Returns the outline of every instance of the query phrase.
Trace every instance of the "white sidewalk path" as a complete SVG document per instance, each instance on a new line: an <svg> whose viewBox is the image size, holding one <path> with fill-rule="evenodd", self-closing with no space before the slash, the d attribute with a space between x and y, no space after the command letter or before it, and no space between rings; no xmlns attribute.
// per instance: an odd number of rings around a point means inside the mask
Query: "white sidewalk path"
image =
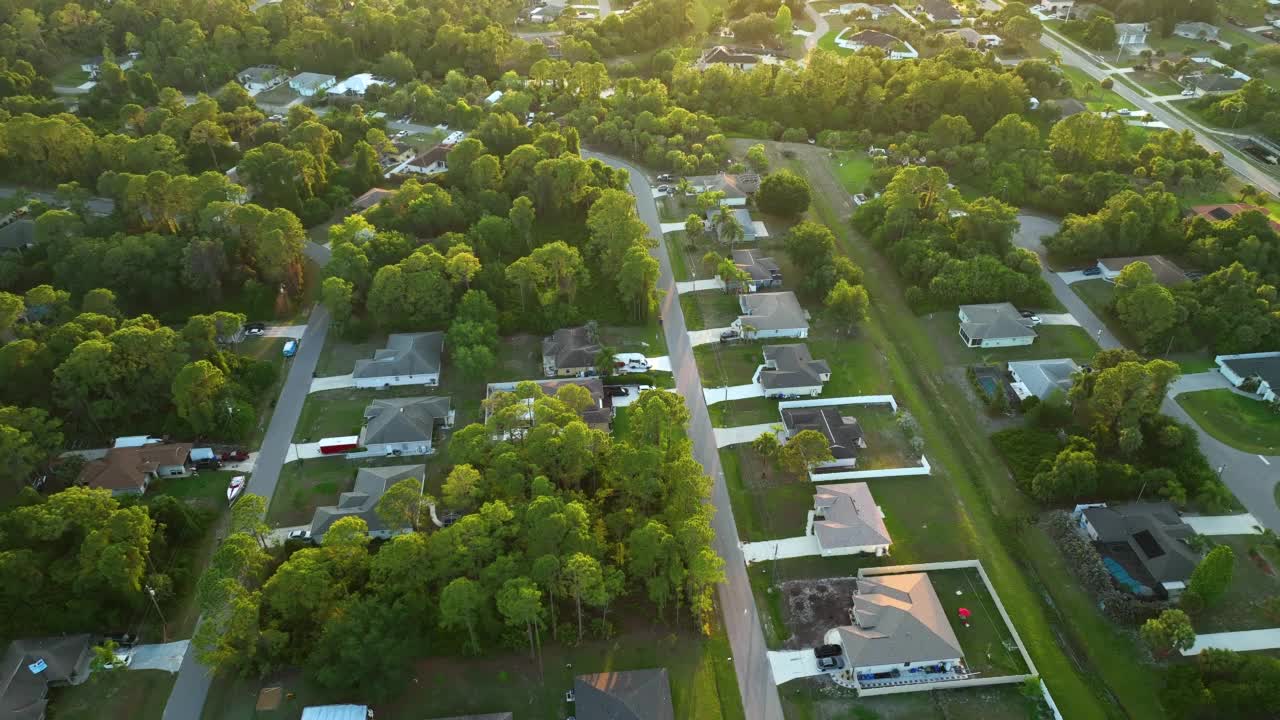
<svg viewBox="0 0 1280 720"><path fill-rule="evenodd" d="M172 673L177 672L185 655L189 648L190 640L182 640L171 643L143 645L135 647L132 652L132 659L129 666L129 670L162 670Z"/></svg>
<svg viewBox="0 0 1280 720"><path fill-rule="evenodd" d="M684 222L672 222L668 223L661 223L660 229L663 234L679 231L684 231L686 227ZM657 198L666 195L664 194L656 194Z"/></svg>
<svg viewBox="0 0 1280 720"><path fill-rule="evenodd" d="M713 290L724 290L724 282L717 277L713 278L689 281L681 281L676 283L677 293L682 294L698 291Z"/></svg>
<svg viewBox="0 0 1280 720"><path fill-rule="evenodd" d="M1245 535L1261 533L1261 523L1251 514L1245 513L1231 516L1183 516L1182 519L1197 533L1203 535Z"/></svg>
<svg viewBox="0 0 1280 720"><path fill-rule="evenodd" d="M309 443L298 443L292 444L286 454L285 463L291 463L300 460L333 457L343 457L343 454L329 455L325 455L319 450L320 442L313 442Z"/></svg>
<svg viewBox="0 0 1280 720"><path fill-rule="evenodd" d="M721 334L734 328L727 327L714 328L702 330L688 331L691 345L695 346L719 342Z"/></svg>
<svg viewBox="0 0 1280 720"><path fill-rule="evenodd" d="M672 372L671 362L669 356L660 356L658 357L647 357L646 359L650 366L650 370L655 371Z"/></svg>
<svg viewBox="0 0 1280 720"><path fill-rule="evenodd" d="M764 396L764 387L758 383L703 389L704 398L707 405L712 405L721 402L754 398Z"/></svg>
<svg viewBox="0 0 1280 720"><path fill-rule="evenodd" d="M760 424L727 428L713 428L717 447L720 448L732 445L749 443L765 432L775 432L779 423Z"/></svg>
<svg viewBox="0 0 1280 720"><path fill-rule="evenodd" d="M1182 655L1187 656L1196 655L1207 649L1223 649L1237 651L1247 651L1273 649L1280 648L1280 627L1261 630L1215 633L1198 635L1191 649L1181 651Z"/></svg>
<svg viewBox="0 0 1280 720"><path fill-rule="evenodd" d="M823 671L818 668L817 659L812 648L804 650L780 651L768 651L768 658L772 669L772 673L775 683L780 685L791 680L822 675Z"/></svg>
<svg viewBox="0 0 1280 720"><path fill-rule="evenodd" d="M320 377L312 379L309 391L311 393L320 392L329 390L344 389L354 387L354 379L352 373L347 375Z"/></svg>
<svg viewBox="0 0 1280 720"><path fill-rule="evenodd" d="M820 555L821 552L816 535L805 536L751 543L743 543L741 547L745 562L749 564L774 560Z"/></svg>
<svg viewBox="0 0 1280 720"><path fill-rule="evenodd" d="M1043 325L1059 325L1080 326L1079 322L1071 313L1051 314L1046 314L1043 313L1039 314Z"/></svg>

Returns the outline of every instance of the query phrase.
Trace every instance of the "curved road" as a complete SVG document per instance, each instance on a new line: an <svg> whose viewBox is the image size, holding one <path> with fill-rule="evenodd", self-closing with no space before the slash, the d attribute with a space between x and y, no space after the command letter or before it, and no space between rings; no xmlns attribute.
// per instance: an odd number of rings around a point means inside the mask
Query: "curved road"
<svg viewBox="0 0 1280 720"><path fill-rule="evenodd" d="M677 391L685 398L690 414L689 432L695 457L713 480L711 501L717 509L712 522L716 534L715 549L725 560L726 582L719 587L719 595L743 704L748 720L783 720L779 696L768 659L762 628L749 582L712 427L703 394L703 388L680 305L666 245L662 240L659 217L648 178L644 173L620 159L584 150L580 154L629 171L632 194L636 195L639 216L649 227L650 235L657 243L655 254L660 263L661 314Z"/></svg>
<svg viewBox="0 0 1280 720"><path fill-rule="evenodd" d="M807 3L803 6L806 14L814 23L815 28L809 35L805 37L804 45L806 54L816 48L821 38L825 36L830 30L830 26L824 16L813 8L811 4Z"/></svg>

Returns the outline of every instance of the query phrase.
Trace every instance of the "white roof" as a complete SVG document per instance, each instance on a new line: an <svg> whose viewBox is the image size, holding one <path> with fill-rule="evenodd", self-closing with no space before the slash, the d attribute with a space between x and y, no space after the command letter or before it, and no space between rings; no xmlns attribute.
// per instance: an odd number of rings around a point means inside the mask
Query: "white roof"
<svg viewBox="0 0 1280 720"><path fill-rule="evenodd" d="M484 99L487 104L492 104L503 98L504 92L500 90L495 90Z"/></svg>
<svg viewBox="0 0 1280 720"><path fill-rule="evenodd" d="M334 705L307 707L303 709L301 720L365 720L368 716L368 706L350 704L348 705Z"/></svg>
<svg viewBox="0 0 1280 720"><path fill-rule="evenodd" d="M326 90L328 94L340 95L350 93L363 96L370 87L377 85L391 84L386 81L376 77L370 73L362 73L352 76Z"/></svg>
<svg viewBox="0 0 1280 720"><path fill-rule="evenodd" d="M142 436L127 436L115 438L112 448L125 448L140 447L147 444L161 443L161 439L144 435Z"/></svg>

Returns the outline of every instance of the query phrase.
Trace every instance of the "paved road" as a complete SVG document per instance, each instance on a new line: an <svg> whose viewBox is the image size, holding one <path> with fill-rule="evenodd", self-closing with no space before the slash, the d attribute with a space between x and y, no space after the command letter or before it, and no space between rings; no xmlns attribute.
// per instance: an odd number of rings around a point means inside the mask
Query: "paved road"
<svg viewBox="0 0 1280 720"><path fill-rule="evenodd" d="M814 23L814 30L805 38L804 45L806 53L813 50L817 47L820 40L823 37L831 30L828 22L824 16L813 8L811 4L807 3L803 6L806 14Z"/></svg>
<svg viewBox="0 0 1280 720"><path fill-rule="evenodd" d="M329 328L329 313L318 303L312 310L296 356L289 363L288 374L268 426L247 491L265 498L269 504L279 480L280 470L284 463ZM192 720L201 716L212 678L210 670L198 661L194 652L188 652L183 658L176 681L163 713L163 720ZM313 251L309 242L308 255L314 258Z"/></svg>
<svg viewBox="0 0 1280 720"><path fill-rule="evenodd" d="M0 198L10 198L22 190L28 198L39 200L51 206L60 207L61 203L57 201L53 192L30 190L12 185L2 185L0 189ZM110 215L114 210L114 201L108 198L92 197L85 204L90 213L102 216Z"/></svg>
<svg viewBox="0 0 1280 720"><path fill-rule="evenodd" d="M650 235L657 243L656 255L661 267L659 287L664 293L661 301L665 335L678 393L685 397L691 417L689 431L695 457L713 480L712 501L717 510L713 520L716 550L725 560L726 582L720 586L719 596L745 711L748 720L781 720L783 716L776 684L773 679L762 629L747 575L713 431L702 395L702 385L683 317L666 248L661 238L660 221L647 177L640 171L619 159L584 151L583 155L629 171L632 192L638 199L638 215L650 227Z"/></svg>
<svg viewBox="0 0 1280 720"><path fill-rule="evenodd" d="M1138 108L1146 111L1176 131L1188 130L1194 133L1199 143L1209 151L1222 153L1225 164L1249 183L1274 194L1280 193L1280 180L1261 168L1236 155L1200 126L1192 124L1166 107L1158 104L1121 82L1114 82L1113 91ZM1102 67L1090 57L1057 37L1047 27L1041 37L1041 43L1047 48L1060 54L1063 63L1079 68L1092 77L1100 80L1111 75L1112 70Z"/></svg>
<svg viewBox="0 0 1280 720"><path fill-rule="evenodd" d="M1044 216L1026 213L1020 213L1017 217L1019 225L1014 237L1014 245L1037 252L1041 260L1042 276L1052 289L1055 296L1075 319L1078 325L1088 331L1102 349L1113 349L1123 347L1106 326L1058 274L1048 269L1046 252L1041 240L1043 236L1055 234L1061 222Z"/></svg>

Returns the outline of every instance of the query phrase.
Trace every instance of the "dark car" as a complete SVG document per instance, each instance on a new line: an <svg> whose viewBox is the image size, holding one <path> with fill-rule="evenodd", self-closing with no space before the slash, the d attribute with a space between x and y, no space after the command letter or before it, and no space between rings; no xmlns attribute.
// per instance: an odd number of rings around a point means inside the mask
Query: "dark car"
<svg viewBox="0 0 1280 720"><path fill-rule="evenodd" d="M621 386L607 386L604 388L606 395L613 397L621 397L628 396L629 392L628 388Z"/></svg>
<svg viewBox="0 0 1280 720"><path fill-rule="evenodd" d="M1081 271L1083 275L1088 276L1097 276L1102 275L1102 270L1095 266L1084 269Z"/></svg>
<svg viewBox="0 0 1280 720"><path fill-rule="evenodd" d="M248 459L249 453L240 449L224 451L220 454L221 460L225 462L240 462Z"/></svg>
<svg viewBox="0 0 1280 720"><path fill-rule="evenodd" d="M836 671L844 668L845 664L843 656L832 656L817 659L819 668L825 671Z"/></svg>
<svg viewBox="0 0 1280 720"><path fill-rule="evenodd" d="M843 653L842 646L835 644L825 644L814 649L815 656L819 658L841 656Z"/></svg>
<svg viewBox="0 0 1280 720"><path fill-rule="evenodd" d="M215 458L208 458L195 461L194 465L197 470L216 470L220 469L222 465L221 461Z"/></svg>
<svg viewBox="0 0 1280 720"><path fill-rule="evenodd" d="M734 330L729 330L721 333L719 338L721 342L728 342L742 338L741 337L740 333Z"/></svg>

